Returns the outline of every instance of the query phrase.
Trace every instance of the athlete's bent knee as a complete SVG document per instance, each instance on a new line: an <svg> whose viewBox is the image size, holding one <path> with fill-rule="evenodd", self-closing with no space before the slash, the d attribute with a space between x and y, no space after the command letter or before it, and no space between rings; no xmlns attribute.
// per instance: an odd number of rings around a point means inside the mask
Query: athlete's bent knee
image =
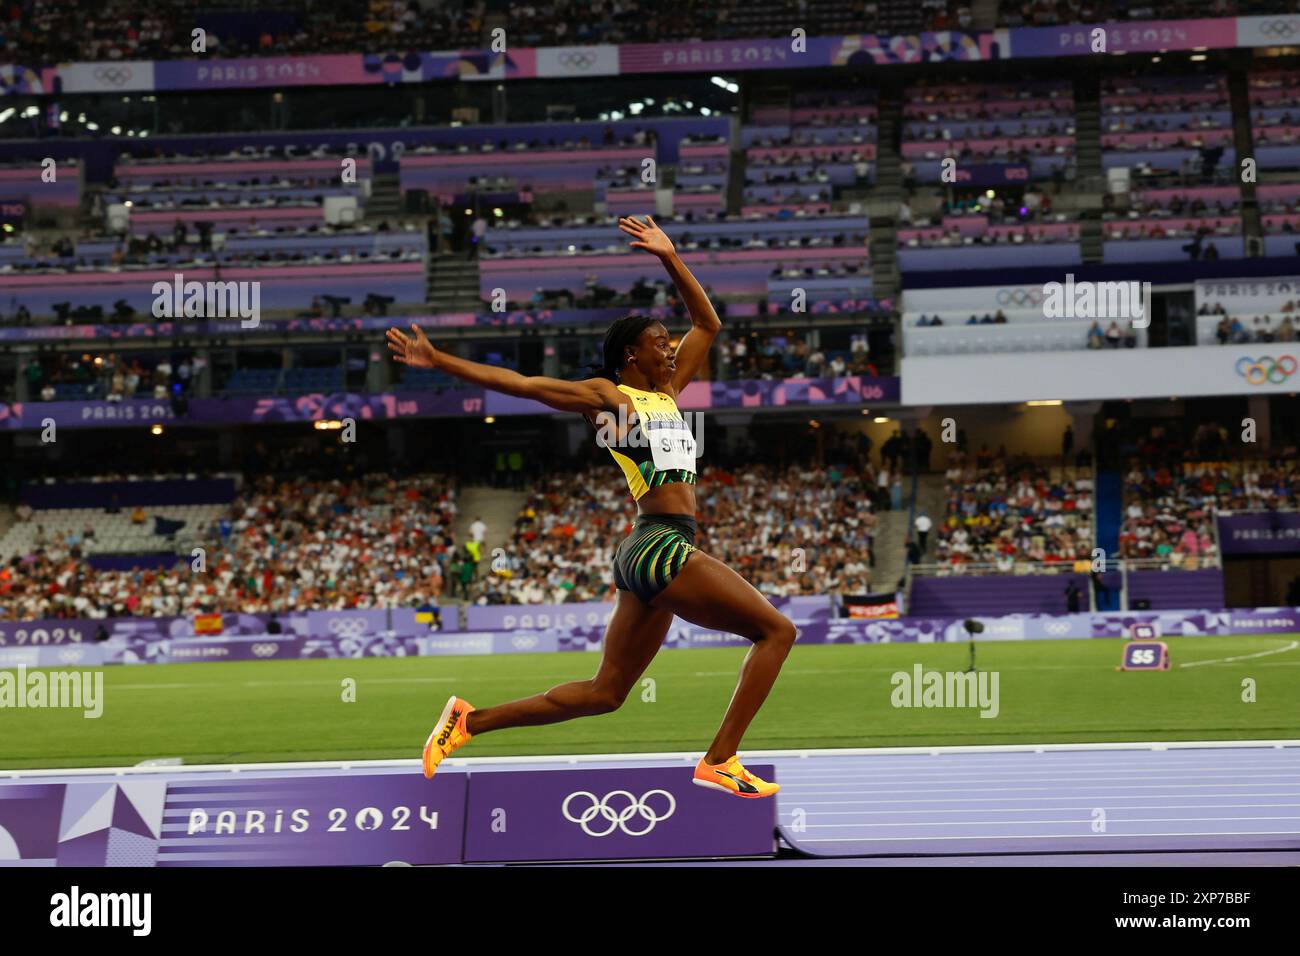
<svg viewBox="0 0 1300 956"><path fill-rule="evenodd" d="M588 695L587 704L590 715L596 715L610 713L618 710L625 701L626 693L611 688L593 687Z"/></svg>
<svg viewBox="0 0 1300 956"><path fill-rule="evenodd" d="M795 642L797 631L794 624L787 618L781 616L763 628L760 639L765 643L769 643L773 646L782 650L788 652Z"/></svg>

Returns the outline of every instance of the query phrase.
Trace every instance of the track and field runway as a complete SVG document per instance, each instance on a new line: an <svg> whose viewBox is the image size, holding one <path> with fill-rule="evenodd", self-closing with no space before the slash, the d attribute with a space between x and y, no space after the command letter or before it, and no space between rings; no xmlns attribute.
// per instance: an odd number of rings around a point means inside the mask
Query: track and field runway
<svg viewBox="0 0 1300 956"><path fill-rule="evenodd" d="M1059 749L948 748L925 752L811 751L800 757L770 751L745 756L749 763L774 763L782 790L777 796L780 837L795 853L767 864L828 864L881 866L1058 865L1069 866L1300 865L1300 743L1289 741L1263 746L1222 742L1196 746L1155 744Z"/></svg>
<svg viewBox="0 0 1300 956"><path fill-rule="evenodd" d="M776 799L780 853L775 859L731 861L724 865L982 866L1061 866L1300 865L1300 740L1113 744L742 752L749 765L772 764L782 788ZM685 753L497 758L450 758L439 773L678 766L688 774L699 756ZM188 767L183 770L196 783L208 772L225 774L238 768L241 776L337 773L418 773L419 760L389 760ZM0 780L69 774L65 771L0 772ZM113 777L114 770L70 771L86 779ZM116 773L148 773L142 767Z"/></svg>

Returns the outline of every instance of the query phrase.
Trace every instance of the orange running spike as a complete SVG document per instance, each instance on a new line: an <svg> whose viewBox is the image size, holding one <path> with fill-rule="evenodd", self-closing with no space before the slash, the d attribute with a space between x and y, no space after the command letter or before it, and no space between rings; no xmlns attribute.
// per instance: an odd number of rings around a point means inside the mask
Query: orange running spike
<svg viewBox="0 0 1300 956"><path fill-rule="evenodd" d="M447 702L424 747L423 754L423 767L425 778L432 778L440 762L472 738L466 727L466 718L475 708L466 701L453 695Z"/></svg>
<svg viewBox="0 0 1300 956"><path fill-rule="evenodd" d="M745 769L738 756L734 755L727 760L715 765L708 764L702 757L694 772L693 783L700 786L723 791L744 798L753 799L771 796L778 792L780 788L778 784L765 781L757 777Z"/></svg>

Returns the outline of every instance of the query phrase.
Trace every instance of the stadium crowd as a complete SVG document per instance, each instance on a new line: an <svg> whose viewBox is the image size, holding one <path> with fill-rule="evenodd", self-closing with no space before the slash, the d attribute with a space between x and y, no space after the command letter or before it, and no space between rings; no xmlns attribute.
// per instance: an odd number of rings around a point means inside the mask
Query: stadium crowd
<svg viewBox="0 0 1300 956"><path fill-rule="evenodd" d="M449 478L427 475L399 480L382 473L357 478L324 480L260 478L242 491L225 512L186 538L186 546L205 548L205 571L191 571L189 551L173 567L96 570L88 563L81 538L49 541L33 555L13 555L0 570L0 614L16 620L53 617L168 616L214 611L265 612L271 611L416 606L439 599L454 551L455 490ZM40 511L26 513L26 520L40 523Z"/></svg>
<svg viewBox="0 0 1300 956"><path fill-rule="evenodd" d="M398 479L382 473L338 479L260 477L247 484L231 504L205 524L179 532L176 564L117 570L92 568L93 527L55 537L40 528L41 513L21 506L16 518L37 524L35 553L9 556L0 566L0 617L17 620L64 617L169 616L215 611L257 612L417 606L455 597L479 603L558 603L610 599L613 595L612 560L616 546L632 529L626 492L613 483L607 462L582 472L549 475L535 483L508 537L492 543L481 530L459 543L454 532L458 496L450 478L430 474ZM869 591L876 520L872 504L888 494L889 466L832 464L822 468L758 465L738 471L712 467L700 477L700 547L728 562L768 595ZM190 548L205 549L205 571L191 570Z"/></svg>
<svg viewBox="0 0 1300 956"><path fill-rule="evenodd" d="M1213 523L1218 512L1248 510L1295 509L1300 501L1300 466L1293 457L1263 460L1199 462L1133 458L1124 479L1125 517L1119 541L1122 557L1163 559L1176 566L1191 567L1217 553ZM1196 443L1201 446L1223 442L1223 436L1203 432Z"/></svg>
<svg viewBox="0 0 1300 956"><path fill-rule="evenodd" d="M943 521L939 524L934 557L940 563L956 564L979 563L995 564L1008 571L1019 562L1070 562L1091 557L1092 546L1093 482L1089 471L1046 467L1029 461L1018 461L1001 451L994 456L983 450L973 457L960 451L950 452L946 474L947 508Z"/></svg>
<svg viewBox="0 0 1300 956"><path fill-rule="evenodd" d="M272 9L200 8L191 0L160 0L145 7L122 0L106 0L90 12L51 0L15 0L0 7L0 63L21 61L32 66L79 60L181 59L202 55L192 48L192 30L199 26L207 32L205 54L230 57L359 52L381 54L413 50L485 49L493 26L505 27L512 42L526 47L787 36L798 26L812 36L873 32L964 29L972 24L971 4L962 0L924 0L903 17L879 0L665 0L552 0L546 3L508 3L503 0L290 0Z"/></svg>
<svg viewBox="0 0 1300 956"><path fill-rule="evenodd" d="M837 465L820 468L758 466L736 471L713 467L704 470L698 488L700 533L697 546L724 561L769 595L865 593L870 585L871 548L877 519L870 503L879 486L876 469ZM492 571L480 581L475 598L479 603L527 603L602 600L613 594L612 560L615 547L633 528L625 493L610 482L609 467L603 463L582 473L549 476L536 487L519 515L510 539L492 553Z"/></svg>

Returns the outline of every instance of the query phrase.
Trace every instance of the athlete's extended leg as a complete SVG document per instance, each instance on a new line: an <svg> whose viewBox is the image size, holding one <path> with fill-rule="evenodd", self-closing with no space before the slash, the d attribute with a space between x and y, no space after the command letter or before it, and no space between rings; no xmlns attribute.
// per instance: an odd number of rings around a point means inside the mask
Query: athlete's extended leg
<svg viewBox="0 0 1300 956"><path fill-rule="evenodd" d="M670 612L702 627L735 633L754 642L742 665L738 683L721 725L704 759L710 764L717 764L735 755L745 731L768 695L795 640L796 628L760 592L724 563L697 549L687 560L671 583L653 602L654 607Z"/></svg>
<svg viewBox="0 0 1300 956"><path fill-rule="evenodd" d="M555 723L578 717L607 713L617 710L660 648L672 619L672 612L648 606L627 591L619 591L616 609L607 627L600 667L592 679L559 685L542 694L492 707L471 711L466 720L467 731L472 735L509 727Z"/></svg>

